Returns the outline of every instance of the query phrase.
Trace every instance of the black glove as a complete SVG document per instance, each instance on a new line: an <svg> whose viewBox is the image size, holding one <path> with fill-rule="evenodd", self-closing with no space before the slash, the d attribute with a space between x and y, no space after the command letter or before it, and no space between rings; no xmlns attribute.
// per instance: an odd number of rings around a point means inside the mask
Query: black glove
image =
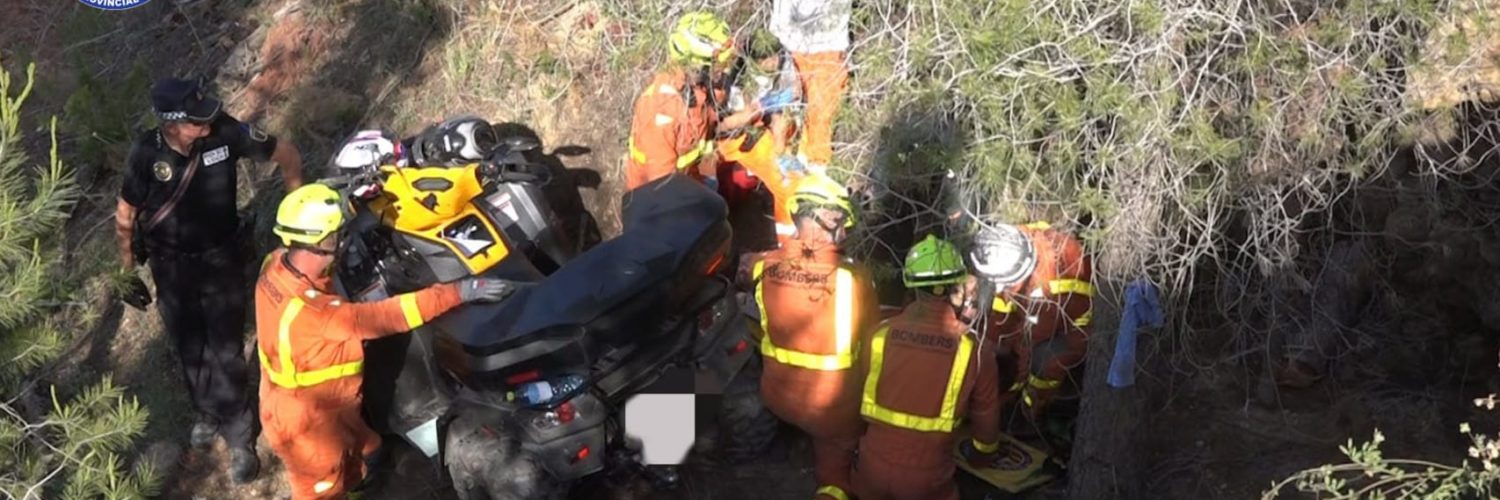
<svg viewBox="0 0 1500 500"><path fill-rule="evenodd" d="M138 277L132 277L121 293L121 300L127 304L139 310L143 310L152 303L152 297L150 291L145 283Z"/></svg>
<svg viewBox="0 0 1500 500"><path fill-rule="evenodd" d="M487 278L470 277L458 282L461 300L466 303L473 302L496 302L502 300L515 291L515 287L508 281Z"/></svg>

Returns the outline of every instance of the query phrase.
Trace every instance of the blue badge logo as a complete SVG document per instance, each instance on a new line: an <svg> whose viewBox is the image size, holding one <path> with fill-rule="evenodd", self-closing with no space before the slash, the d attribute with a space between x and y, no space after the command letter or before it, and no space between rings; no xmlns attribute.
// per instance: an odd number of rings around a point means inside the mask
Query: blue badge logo
<svg viewBox="0 0 1500 500"><path fill-rule="evenodd" d="M104 10L125 10L141 6L149 2L151 0L78 0L84 4L96 8Z"/></svg>

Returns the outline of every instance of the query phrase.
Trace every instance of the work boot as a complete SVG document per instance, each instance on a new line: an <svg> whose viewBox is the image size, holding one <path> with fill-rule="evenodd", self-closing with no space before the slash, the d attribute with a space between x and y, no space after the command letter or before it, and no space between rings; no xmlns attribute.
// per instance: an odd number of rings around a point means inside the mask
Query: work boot
<svg viewBox="0 0 1500 500"><path fill-rule="evenodd" d="M190 435L190 443L193 448L203 449L212 446L215 437L217 433L217 425L206 421L199 421L192 427Z"/></svg>
<svg viewBox="0 0 1500 500"><path fill-rule="evenodd" d="M237 447L231 450L231 455L230 474L233 481L237 484L245 484L254 480L258 474L260 465L258 457L253 448L249 447Z"/></svg>

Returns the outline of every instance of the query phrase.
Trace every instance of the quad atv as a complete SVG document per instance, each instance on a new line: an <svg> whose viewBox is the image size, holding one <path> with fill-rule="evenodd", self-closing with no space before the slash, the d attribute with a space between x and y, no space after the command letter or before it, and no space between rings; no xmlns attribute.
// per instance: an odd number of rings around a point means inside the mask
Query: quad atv
<svg viewBox="0 0 1500 500"><path fill-rule="evenodd" d="M626 438L623 405L673 367L689 367L715 376L726 389L725 427L739 431L721 437L724 446L743 456L766 444L775 424L758 404L758 355L746 335L728 277L734 266L724 200L702 185L680 174L663 178L626 194L622 208L623 234L579 254L558 243L541 189L549 180L543 168L528 158L536 143L505 139L483 161L455 167L400 167L371 165L330 181L350 198L353 209L334 279L338 292L356 300L375 300L470 276L486 276L522 283L517 292L497 304L466 304L411 333L366 343L364 402L368 421L381 434L397 435L434 460L464 499L552 498L563 494L581 479L602 472L643 474L665 488L675 484L673 471L640 465L640 449ZM583 383L541 402L522 402L515 390L524 383L566 377Z"/></svg>

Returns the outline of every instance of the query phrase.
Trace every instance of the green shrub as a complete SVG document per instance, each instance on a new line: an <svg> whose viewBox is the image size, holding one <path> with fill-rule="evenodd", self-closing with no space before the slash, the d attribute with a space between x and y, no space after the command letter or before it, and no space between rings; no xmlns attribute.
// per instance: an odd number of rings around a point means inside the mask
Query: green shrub
<svg viewBox="0 0 1500 500"><path fill-rule="evenodd" d="M33 88L34 66L28 67L26 84L13 96L10 74L0 70L0 290L5 299L0 301L0 492L8 498L138 498L155 493L159 483L146 461L128 469L121 454L144 430L148 413L106 377L71 398L58 396L56 387L50 388L50 404L38 404L33 389L40 381L38 370L57 361L73 338L71 325L62 325L51 309L58 291L53 286L61 251L58 233L81 192L57 155L56 119L51 120L51 147L48 164L34 168L23 148L21 107Z"/></svg>

